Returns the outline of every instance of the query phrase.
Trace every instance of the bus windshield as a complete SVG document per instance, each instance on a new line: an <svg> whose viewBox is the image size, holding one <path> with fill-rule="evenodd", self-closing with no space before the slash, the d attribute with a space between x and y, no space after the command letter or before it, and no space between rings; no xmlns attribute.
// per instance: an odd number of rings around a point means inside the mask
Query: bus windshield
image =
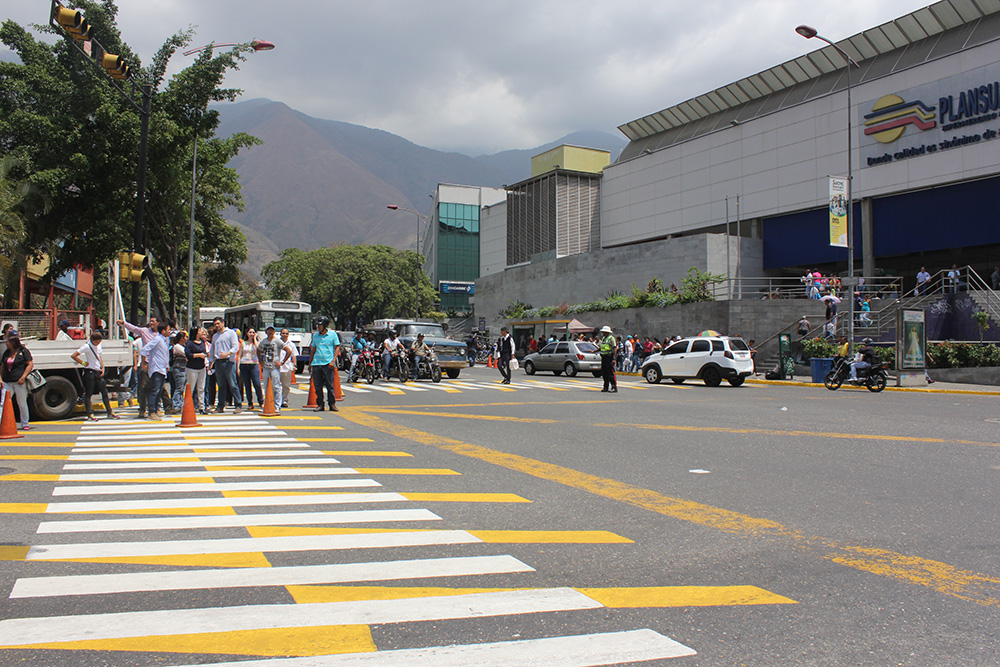
<svg viewBox="0 0 1000 667"><path fill-rule="evenodd" d="M307 313L293 312L265 312L260 313L265 321L265 327L269 324L273 324L278 331L286 327L291 332L303 332L310 331L311 327L311 314ZM267 322L268 318L272 321Z"/></svg>

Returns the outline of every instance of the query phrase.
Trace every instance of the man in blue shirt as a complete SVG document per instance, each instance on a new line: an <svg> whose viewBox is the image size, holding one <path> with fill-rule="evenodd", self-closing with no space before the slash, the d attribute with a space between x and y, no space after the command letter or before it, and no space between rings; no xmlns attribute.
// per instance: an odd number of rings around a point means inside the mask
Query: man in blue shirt
<svg viewBox="0 0 1000 667"><path fill-rule="evenodd" d="M239 340L235 331L226 327L222 318L218 317L213 320L213 330L217 333L213 336L210 354L210 364L213 369L218 386L218 404L215 412L221 414L231 394L235 407L234 414L242 414L242 397L237 378L238 365L237 360L239 349Z"/></svg>
<svg viewBox="0 0 1000 667"><path fill-rule="evenodd" d="M334 394L333 379L334 375L337 371L336 364L340 341L338 334L334 331L329 330L329 318L322 316L316 320L318 331L312 335L312 353L310 364L313 383L317 398L317 406L314 411L324 411L323 388L327 389L327 400L331 411L338 411Z"/></svg>
<svg viewBox="0 0 1000 667"><path fill-rule="evenodd" d="M159 420L163 417L158 411L160 393L167 376L167 369L169 365L170 353L170 347L167 335L169 328L168 323L158 323L157 328L158 334L142 347L141 353L143 358L143 365L149 377L149 385L148 398L149 418L153 420Z"/></svg>

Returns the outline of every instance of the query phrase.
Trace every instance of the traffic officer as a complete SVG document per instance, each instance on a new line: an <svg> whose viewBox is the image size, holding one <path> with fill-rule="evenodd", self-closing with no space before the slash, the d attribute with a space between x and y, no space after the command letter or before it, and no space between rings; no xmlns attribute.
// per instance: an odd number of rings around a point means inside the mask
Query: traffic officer
<svg viewBox="0 0 1000 667"><path fill-rule="evenodd" d="M612 334L612 328L606 325L600 330L603 335L600 345L600 350L602 366L602 374L604 385L602 392L606 392L617 393L617 384L614 363L617 350L617 342L615 338Z"/></svg>

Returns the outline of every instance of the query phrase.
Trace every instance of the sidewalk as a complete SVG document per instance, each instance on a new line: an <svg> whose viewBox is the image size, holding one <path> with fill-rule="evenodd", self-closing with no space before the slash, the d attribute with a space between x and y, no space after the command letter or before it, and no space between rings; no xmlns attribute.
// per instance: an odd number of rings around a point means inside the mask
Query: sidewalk
<svg viewBox="0 0 1000 667"><path fill-rule="evenodd" d="M1000 396L1000 386L988 385L980 385L956 383L948 383L937 381L932 385L913 387L894 387L895 378L890 378L890 382L885 391L917 392L922 393L991 395ZM808 376L802 376L807 379L797 380L765 380L761 378L747 378L746 383L766 385L805 386L814 387L823 387L823 383L813 383Z"/></svg>

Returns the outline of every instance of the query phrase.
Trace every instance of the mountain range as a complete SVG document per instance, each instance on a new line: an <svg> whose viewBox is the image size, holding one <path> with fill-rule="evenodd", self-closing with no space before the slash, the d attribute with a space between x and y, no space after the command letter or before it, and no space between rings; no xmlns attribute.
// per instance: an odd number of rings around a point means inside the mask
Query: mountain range
<svg viewBox="0 0 1000 667"><path fill-rule="evenodd" d="M627 142L625 138L598 131L579 131L535 148L507 151L475 157L423 147L391 133L354 124L310 117L280 102L262 99L216 106L220 113L219 137L243 131L261 139L263 144L245 150L230 163L239 173L246 206L244 212L228 211L227 217L245 231L251 255L246 267L254 275L282 249L296 247L306 250L333 244L384 244L400 248L415 247L416 227L412 214L386 209L390 203L428 215L431 195L439 183L501 187L530 177L530 157L565 143L611 151L613 161Z"/></svg>

